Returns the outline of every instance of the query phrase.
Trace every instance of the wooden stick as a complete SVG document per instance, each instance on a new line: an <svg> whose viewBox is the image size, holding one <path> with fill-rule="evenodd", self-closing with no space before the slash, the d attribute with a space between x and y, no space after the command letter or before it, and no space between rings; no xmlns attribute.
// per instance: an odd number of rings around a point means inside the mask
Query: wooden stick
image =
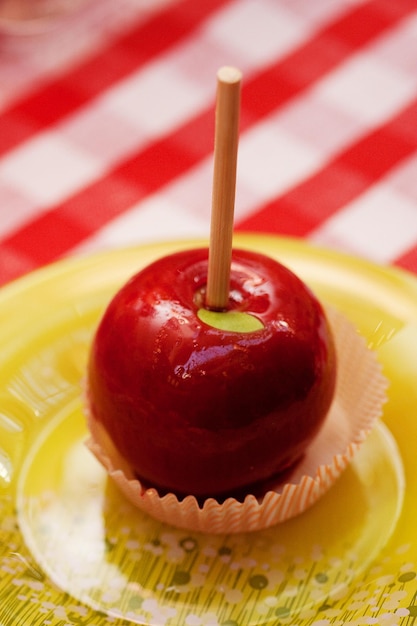
<svg viewBox="0 0 417 626"><path fill-rule="evenodd" d="M229 297L234 212L239 125L241 72L235 68L226 66L219 69L217 76L216 112L214 154L214 164L211 219L209 254L208 277L206 297L206 307L215 310L223 310L227 308Z"/></svg>

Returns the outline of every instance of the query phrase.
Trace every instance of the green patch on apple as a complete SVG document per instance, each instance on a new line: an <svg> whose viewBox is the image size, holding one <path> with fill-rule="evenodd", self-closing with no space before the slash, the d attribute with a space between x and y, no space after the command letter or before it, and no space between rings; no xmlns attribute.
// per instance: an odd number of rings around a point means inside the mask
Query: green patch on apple
<svg viewBox="0 0 417 626"><path fill-rule="evenodd" d="M260 319L249 313L238 311L225 311L225 312L209 310L210 309L200 308L197 313L198 318L204 323L212 327L225 331L241 333L249 333L263 329L264 325Z"/></svg>

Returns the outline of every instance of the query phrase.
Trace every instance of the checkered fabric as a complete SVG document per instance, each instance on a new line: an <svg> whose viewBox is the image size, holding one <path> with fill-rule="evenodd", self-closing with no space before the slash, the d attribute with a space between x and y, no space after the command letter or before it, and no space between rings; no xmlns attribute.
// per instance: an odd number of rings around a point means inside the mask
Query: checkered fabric
<svg viewBox="0 0 417 626"><path fill-rule="evenodd" d="M0 280L1 284L61 257L145 242L192 237L208 237L210 217L216 71L222 65L237 65L243 72L242 99L235 221L237 231L263 232L302 237L318 244L417 272L417 2L411 0L144 0L83 0L65 15L39 25L29 24L14 28L0 18Z"/></svg>

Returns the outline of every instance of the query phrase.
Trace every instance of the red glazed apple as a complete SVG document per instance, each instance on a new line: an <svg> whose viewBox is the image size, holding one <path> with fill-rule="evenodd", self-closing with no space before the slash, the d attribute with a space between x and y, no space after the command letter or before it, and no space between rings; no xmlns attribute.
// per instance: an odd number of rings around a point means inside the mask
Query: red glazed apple
<svg viewBox="0 0 417 626"><path fill-rule="evenodd" d="M200 497L216 497L255 492L260 485L276 477L297 463L324 421L334 393L336 366L333 340L321 305L300 279L276 261L254 252L235 250L232 257L229 304L226 312L215 312L204 308L204 292L207 280L208 250L196 249L164 257L139 272L116 295L106 310L93 342L89 363L87 386L91 415L104 427L118 450L144 485L156 487L161 494L170 490L180 496L190 494Z"/></svg>

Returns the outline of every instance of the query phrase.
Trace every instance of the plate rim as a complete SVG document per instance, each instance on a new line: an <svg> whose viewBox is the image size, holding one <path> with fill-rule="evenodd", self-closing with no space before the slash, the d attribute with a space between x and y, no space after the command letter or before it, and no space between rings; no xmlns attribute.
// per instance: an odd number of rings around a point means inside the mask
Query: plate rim
<svg viewBox="0 0 417 626"><path fill-rule="evenodd" d="M133 253L133 258L143 250L156 255L158 251L171 251L175 248L191 247L208 244L205 239L185 239L181 240L151 243L99 251L84 255L65 258L42 267L0 288L0 319L4 304L14 300L22 295L35 290L43 283L53 282L58 277L78 271L92 272L104 259L109 263L117 259L123 260ZM353 268L365 269L373 275L391 279L398 289L410 288L412 294L417 293L417 277L403 269L378 265L371 261L344 253L321 247L304 240L272 235L241 234L235 237L236 246L255 246L258 250L262 244L275 247L282 243L285 257L288 250L293 254L299 252L310 255L326 263L330 260L338 263L341 267L351 264ZM417 308L417 297L413 307L413 313Z"/></svg>

